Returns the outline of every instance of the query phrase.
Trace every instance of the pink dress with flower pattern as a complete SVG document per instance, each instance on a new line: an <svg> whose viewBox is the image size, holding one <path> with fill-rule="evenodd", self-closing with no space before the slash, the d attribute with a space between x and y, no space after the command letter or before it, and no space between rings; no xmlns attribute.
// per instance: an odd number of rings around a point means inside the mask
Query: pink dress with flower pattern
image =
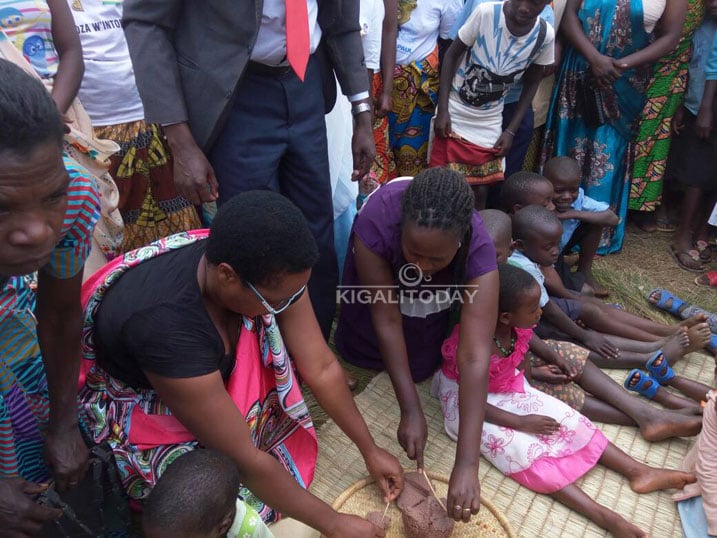
<svg viewBox="0 0 717 538"><path fill-rule="evenodd" d="M553 493L573 483L596 465L609 442L590 420L560 401L530 386L518 367L527 351L532 330L515 328L516 340L513 353L507 357L491 356L488 403L502 410L518 415L536 414L551 417L561 424L559 431L549 436L530 434L484 421L480 450L483 456L503 473L528 488L539 493ZM458 373L456 359L459 326L456 326L442 348L444 360L442 368L436 373L433 381L432 392L441 402L446 432L453 440L457 439L459 417L458 398Z"/></svg>

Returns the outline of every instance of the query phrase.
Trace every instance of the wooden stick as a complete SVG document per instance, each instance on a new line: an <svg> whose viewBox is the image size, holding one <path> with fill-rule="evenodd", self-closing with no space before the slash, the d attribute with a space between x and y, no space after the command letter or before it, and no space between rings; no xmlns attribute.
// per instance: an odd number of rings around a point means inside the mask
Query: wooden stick
<svg viewBox="0 0 717 538"><path fill-rule="evenodd" d="M385 518L385 517L390 505L390 501L387 502L387 503L381 519L380 521L380 525L381 527Z"/></svg>
<svg viewBox="0 0 717 538"><path fill-rule="evenodd" d="M441 500L438 496L431 483L431 482L424 469L422 474L423 474L431 491L442 508L448 513L446 508Z"/></svg>

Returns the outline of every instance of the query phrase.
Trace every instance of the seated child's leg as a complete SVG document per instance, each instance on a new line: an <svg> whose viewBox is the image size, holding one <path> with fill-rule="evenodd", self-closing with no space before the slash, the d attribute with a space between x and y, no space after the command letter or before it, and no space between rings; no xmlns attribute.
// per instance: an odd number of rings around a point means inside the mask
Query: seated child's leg
<svg viewBox="0 0 717 538"><path fill-rule="evenodd" d="M486 208L486 203L488 196L488 185L472 185L472 190L474 191L475 201L475 207L478 211L482 210Z"/></svg>
<svg viewBox="0 0 717 538"><path fill-rule="evenodd" d="M662 338L634 326L626 321L631 320L631 315L619 316L622 312L612 309L608 312L600 306L594 303L584 301L580 308L579 319L588 327L608 335L612 335L643 342L654 342L661 341Z"/></svg>
<svg viewBox="0 0 717 538"><path fill-rule="evenodd" d="M599 504L595 501L575 484L570 485L549 495L562 504L583 515L597 525L602 528L610 532L614 536L642 538L646 538L648 534L635 525L629 522L613 511Z"/></svg>
<svg viewBox="0 0 717 538"><path fill-rule="evenodd" d="M626 477L630 482L631 489L637 493L645 493L674 488L680 489L696 480L694 474L685 472L651 467L637 461L610 442L599 461L604 466Z"/></svg>
<svg viewBox="0 0 717 538"><path fill-rule="evenodd" d="M581 234L581 238L579 242L580 248L577 270L585 276L586 283L593 288L595 296L600 297L608 297L609 291L603 288L596 279L592 272L593 261L597 251L603 230L600 226L588 224L583 222L575 232L580 232L584 227L584 233Z"/></svg>
<svg viewBox="0 0 717 538"><path fill-rule="evenodd" d="M650 398L657 403L668 409L677 410L686 410L690 413L698 413L699 411L695 401L687 399L671 392L663 387L659 386L654 396ZM649 376L648 374L641 371L631 371L626 379L628 390L643 392L650 390L652 386L659 385L657 381ZM633 400L642 401L638 399L632 398ZM643 396L648 397L647 395L643 394Z"/></svg>

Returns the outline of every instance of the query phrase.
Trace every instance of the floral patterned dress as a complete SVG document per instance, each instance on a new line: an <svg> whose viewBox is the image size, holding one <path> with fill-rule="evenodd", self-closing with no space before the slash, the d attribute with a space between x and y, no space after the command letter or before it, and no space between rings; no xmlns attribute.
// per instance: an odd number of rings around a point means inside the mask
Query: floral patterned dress
<svg viewBox="0 0 717 538"><path fill-rule="evenodd" d="M573 156L582 166L582 184L586 195L609 204L621 220L616 228L606 228L597 253L604 254L620 251L623 242L630 184L632 147L640 112L643 108L646 90L652 70L651 66L628 70L608 89L599 89L593 79L586 59L574 47L567 45L559 71L546 126L546 136L543 152L543 162L553 156ZM650 37L643 25L643 0L584 0L578 14L585 35L600 53L613 58L621 58L640 50L649 44Z"/></svg>
<svg viewBox="0 0 717 538"><path fill-rule="evenodd" d="M530 386L517 366L522 362L529 346L532 330L515 328L516 336L514 351L507 357L491 356L487 403L507 412L522 416L533 414L548 416L560 423L560 429L553 435L538 435L484 422L480 446L481 454L504 474L512 478L522 485L539 493L554 493L573 483L596 465L609 442L591 421L564 403ZM458 340L458 325L443 346L444 364L434 378L432 393L440 399L446 431L451 438L457 439L459 415L457 367L455 357Z"/></svg>

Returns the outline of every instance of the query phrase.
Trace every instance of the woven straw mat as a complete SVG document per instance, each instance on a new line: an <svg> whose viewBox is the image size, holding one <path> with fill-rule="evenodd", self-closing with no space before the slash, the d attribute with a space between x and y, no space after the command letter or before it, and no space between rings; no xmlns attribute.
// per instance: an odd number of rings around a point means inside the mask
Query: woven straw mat
<svg viewBox="0 0 717 538"><path fill-rule="evenodd" d="M607 536L605 532L584 517L571 511L547 496L534 493L501 474L483 459L480 465L481 494L504 514L519 537L592 538ZM682 537L679 517L669 491L638 495L630 489L628 481L613 471L597 466L576 483L599 503L613 510L647 531L654 538ZM358 481L367 477L366 468L358 450L333 422L329 421L318 430L319 454L315 478L310 491L332 505L340 495ZM405 469L416 465L408 460L395 439L400 416L398 405L388 376L385 372L377 375L355 401L377 443L399 457ZM600 425L607 438L640 462L659 467L678 468L693 441L679 438L657 443L649 443L640 438L635 427ZM438 401L429 395L430 380L417 386L428 425L428 441L424 457L426 471L450 477L455 454L455 444L444 434L441 411ZM713 383L713 359L701 354L693 353L674 366L677 373L709 384ZM616 382L623 383L627 370L605 370ZM385 505L375 508L382 512Z"/></svg>

